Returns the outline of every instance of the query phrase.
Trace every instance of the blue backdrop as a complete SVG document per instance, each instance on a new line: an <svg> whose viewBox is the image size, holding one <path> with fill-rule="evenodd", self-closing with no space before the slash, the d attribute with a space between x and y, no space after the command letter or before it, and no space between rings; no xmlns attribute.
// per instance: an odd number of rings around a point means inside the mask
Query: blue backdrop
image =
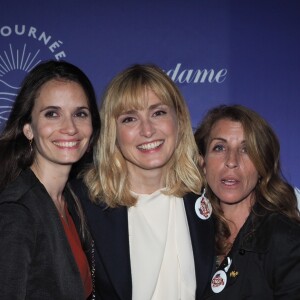
<svg viewBox="0 0 300 300"><path fill-rule="evenodd" d="M300 187L300 178L298 171L300 164L299 118L300 104L300 0L238 0L234 1L210 0L171 1L165 0L140 1L136 0L77 0L27 1L7 0L0 3L0 127L4 124L21 81L26 73L39 62L50 58L67 60L77 65L85 71L93 83L100 102L100 97L106 85L115 74L132 63L156 63L166 71L180 88L189 106L194 128L199 122L208 108L223 103L237 103L245 105L255 110L268 120L277 133L281 143L282 163L284 175L294 186Z"/></svg>

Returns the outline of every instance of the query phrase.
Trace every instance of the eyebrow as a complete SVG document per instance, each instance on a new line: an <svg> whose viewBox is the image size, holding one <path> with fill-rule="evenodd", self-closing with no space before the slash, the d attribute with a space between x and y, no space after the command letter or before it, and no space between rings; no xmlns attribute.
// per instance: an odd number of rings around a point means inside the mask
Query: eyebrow
<svg viewBox="0 0 300 300"><path fill-rule="evenodd" d="M212 137L209 141L209 143L210 143L216 140L219 141L227 142L227 140L223 138L219 137L215 137L213 139Z"/></svg>
<svg viewBox="0 0 300 300"><path fill-rule="evenodd" d="M228 140L227 139L220 137L215 137L209 140L209 144L214 141L216 140L219 141L226 142L227 144ZM241 144L245 144L246 142L246 140L242 140L241 143Z"/></svg>
<svg viewBox="0 0 300 300"><path fill-rule="evenodd" d="M161 102L158 102L160 103L153 104L146 109L151 110L153 110L161 106L168 106L168 105ZM132 110L124 111L119 115L132 114L133 114L137 112L139 110L137 109L130 109Z"/></svg>
<svg viewBox="0 0 300 300"><path fill-rule="evenodd" d="M43 108L39 111L42 112L46 110L52 109L56 110L60 110L63 109L59 106L47 106ZM85 106L78 106L80 107L76 107L75 110L78 110L85 109L89 110L89 107Z"/></svg>

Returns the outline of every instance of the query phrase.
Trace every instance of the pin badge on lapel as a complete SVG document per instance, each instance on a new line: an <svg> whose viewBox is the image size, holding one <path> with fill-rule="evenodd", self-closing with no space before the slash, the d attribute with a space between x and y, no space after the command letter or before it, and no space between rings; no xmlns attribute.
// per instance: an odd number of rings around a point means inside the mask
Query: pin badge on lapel
<svg viewBox="0 0 300 300"><path fill-rule="evenodd" d="M211 216L212 212L212 207L210 202L205 196L205 188L204 190L200 197L196 200L195 205L195 211L198 217L203 220L207 220Z"/></svg>
<svg viewBox="0 0 300 300"><path fill-rule="evenodd" d="M218 293L222 291L225 287L227 282L227 277L226 273L222 270L220 270L216 272L212 279L211 284L211 288L214 293Z"/></svg>
<svg viewBox="0 0 300 300"><path fill-rule="evenodd" d="M214 293L220 293L225 287L227 283L227 274L232 264L232 259L228 256L227 255L226 260L223 261L221 267L224 269L222 270L218 270L214 275L211 281L211 288ZM228 274L230 278L234 278L239 275L237 271L232 271Z"/></svg>

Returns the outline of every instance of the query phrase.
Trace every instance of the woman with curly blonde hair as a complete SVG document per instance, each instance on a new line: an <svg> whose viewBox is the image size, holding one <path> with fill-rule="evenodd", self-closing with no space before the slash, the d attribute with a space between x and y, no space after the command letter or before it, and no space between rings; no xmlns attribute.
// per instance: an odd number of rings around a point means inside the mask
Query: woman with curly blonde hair
<svg viewBox="0 0 300 300"><path fill-rule="evenodd" d="M116 76L109 85L104 96L100 112L101 120L101 134L94 155L94 163L84 176L84 181L89 191L77 185L77 192L83 203L91 233L95 242L96 279L95 285L99 295L105 299L183 299L200 299L213 268L213 228L212 219L200 219L195 210L195 205L203 184L203 175L199 172L197 147L194 138L188 110L183 98L173 81L159 68L153 65L133 65Z"/></svg>

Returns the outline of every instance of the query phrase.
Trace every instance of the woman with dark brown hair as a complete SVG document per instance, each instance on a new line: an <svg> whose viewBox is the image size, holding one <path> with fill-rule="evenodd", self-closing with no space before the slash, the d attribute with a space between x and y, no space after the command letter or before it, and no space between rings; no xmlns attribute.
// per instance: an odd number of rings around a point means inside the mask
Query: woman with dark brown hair
<svg viewBox="0 0 300 300"><path fill-rule="evenodd" d="M0 135L0 163L1 167L0 182L0 294L1 299L29 300L85 300L91 295L93 289L91 273L87 258L82 247L80 238L88 235L84 221L82 210L68 183L71 168L83 159L87 151L97 139L100 127L100 122L94 90L88 78L78 67L64 61L47 61L38 65L28 73L23 82L9 118L3 131ZM76 207L82 221L78 231L69 212L69 205ZM92 241L87 239L90 251L92 246Z"/></svg>

